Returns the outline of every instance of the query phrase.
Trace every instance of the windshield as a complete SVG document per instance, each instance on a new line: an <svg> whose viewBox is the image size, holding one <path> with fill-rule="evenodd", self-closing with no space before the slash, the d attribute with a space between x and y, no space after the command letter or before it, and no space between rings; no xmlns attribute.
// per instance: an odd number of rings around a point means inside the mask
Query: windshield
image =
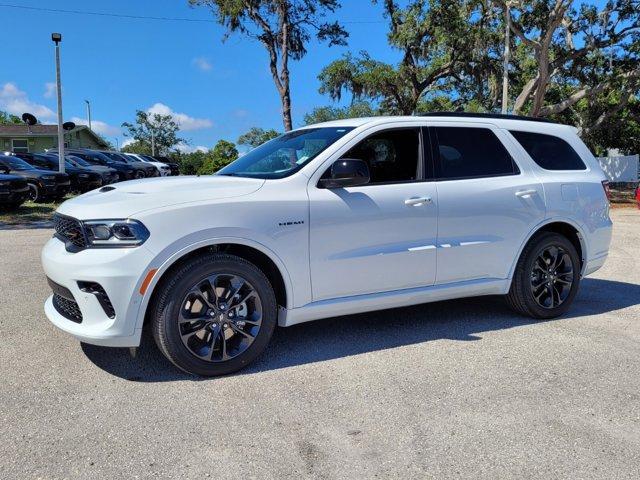
<svg viewBox="0 0 640 480"><path fill-rule="evenodd" d="M103 155L116 162L123 163L130 163L129 159L126 158L117 154L110 152L99 152Z"/></svg>
<svg viewBox="0 0 640 480"><path fill-rule="evenodd" d="M77 166L87 167L91 166L91 164L83 159L77 156L73 155L68 155L70 156L67 156L68 161Z"/></svg>
<svg viewBox="0 0 640 480"><path fill-rule="evenodd" d="M218 175L244 176L268 179L274 179L283 178L292 174L300 169L337 140L353 129L353 127L321 127L292 131L261 145L235 161L218 172Z"/></svg>
<svg viewBox="0 0 640 480"><path fill-rule="evenodd" d="M0 161L7 165L10 169L18 171L25 170L34 170L34 167L29 164L23 160L17 157L9 156L1 156Z"/></svg>

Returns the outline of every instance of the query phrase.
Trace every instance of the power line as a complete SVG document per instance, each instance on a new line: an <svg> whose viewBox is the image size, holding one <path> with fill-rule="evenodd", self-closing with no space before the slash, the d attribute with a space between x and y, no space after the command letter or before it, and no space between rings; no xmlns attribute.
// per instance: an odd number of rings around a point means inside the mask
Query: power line
<svg viewBox="0 0 640 480"><path fill-rule="evenodd" d="M176 21L198 23L217 23L215 20L178 17L141 16L137 15L122 14L110 12L83 11L77 10L57 9L19 5L0 3L0 7L12 8L42 12L66 14L87 15L121 18L139 20L172 21ZM366 24L383 23L383 20L357 20L355 21L346 21L340 22L347 24Z"/></svg>

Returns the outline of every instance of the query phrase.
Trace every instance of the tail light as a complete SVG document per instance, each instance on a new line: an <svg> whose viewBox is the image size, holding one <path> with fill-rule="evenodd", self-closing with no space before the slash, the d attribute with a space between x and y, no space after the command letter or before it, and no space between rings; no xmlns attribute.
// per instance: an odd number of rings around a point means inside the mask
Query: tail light
<svg viewBox="0 0 640 480"><path fill-rule="evenodd" d="M611 192L609 186L609 181L607 180L603 180L602 183L603 188L606 196L609 201L611 200Z"/></svg>

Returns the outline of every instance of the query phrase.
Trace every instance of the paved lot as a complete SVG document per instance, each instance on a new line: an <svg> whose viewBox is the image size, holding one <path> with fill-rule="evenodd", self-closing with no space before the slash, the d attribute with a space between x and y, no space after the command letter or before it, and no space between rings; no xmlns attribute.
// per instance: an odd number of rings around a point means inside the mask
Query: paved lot
<svg viewBox="0 0 640 480"><path fill-rule="evenodd" d="M0 478L400 478L639 478L640 470L640 214L634 209L614 211L615 233L608 265L584 282L571 314L555 321L535 322L513 315L497 297L455 301L316 322L279 331L267 354L246 372L226 378L198 380L180 374L147 343L135 360L126 351L83 346L50 325L41 311L48 290L39 265L39 250L52 233L48 230L0 231L0 382Z"/></svg>

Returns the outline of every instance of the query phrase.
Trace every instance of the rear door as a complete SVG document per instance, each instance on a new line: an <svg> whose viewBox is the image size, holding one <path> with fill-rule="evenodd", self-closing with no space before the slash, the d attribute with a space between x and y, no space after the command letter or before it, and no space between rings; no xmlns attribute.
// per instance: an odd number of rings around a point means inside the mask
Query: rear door
<svg viewBox="0 0 640 480"><path fill-rule="evenodd" d="M524 238L545 216L544 192L541 183L526 163L516 161L516 150L507 134L491 124L448 122L433 122L428 129L431 142L438 195L438 247L436 284L442 284L479 279L502 279L507 278Z"/></svg>

